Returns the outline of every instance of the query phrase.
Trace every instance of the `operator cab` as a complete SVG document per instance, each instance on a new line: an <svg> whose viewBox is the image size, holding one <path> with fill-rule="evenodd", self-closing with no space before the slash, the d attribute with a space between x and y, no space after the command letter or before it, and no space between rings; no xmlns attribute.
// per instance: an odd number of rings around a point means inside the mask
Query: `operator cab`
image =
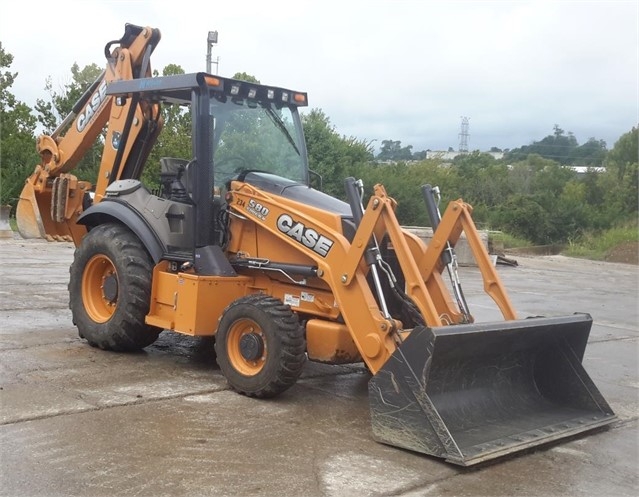
<svg viewBox="0 0 639 497"><path fill-rule="evenodd" d="M185 120L191 124L191 157L162 157L160 198L170 202L174 207L169 216L175 226L180 214L179 229L187 236L175 237L173 246L164 246L162 251L167 258L183 258L191 250L212 245L223 245L225 237L224 198L231 181L240 180L271 193L277 194L345 216L350 216L350 208L347 204L310 187L310 178L303 128L298 108L307 105L307 97L305 93L202 73L195 73L112 82L107 89L107 94L116 96L116 105L128 98L135 98L172 107L160 137L170 132L170 119ZM161 229L158 224L163 221L148 218L148 214L142 213L157 231ZM171 234L157 238L166 240Z"/></svg>

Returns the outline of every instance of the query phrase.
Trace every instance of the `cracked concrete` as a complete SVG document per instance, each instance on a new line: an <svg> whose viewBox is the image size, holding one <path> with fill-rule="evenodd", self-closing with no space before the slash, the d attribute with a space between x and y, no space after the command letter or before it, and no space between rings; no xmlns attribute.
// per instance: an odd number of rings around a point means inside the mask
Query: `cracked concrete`
<svg viewBox="0 0 639 497"><path fill-rule="evenodd" d="M327 496L568 496L635 496L638 488L639 378L637 362L639 335L637 302L639 274L637 266L576 260L556 256L532 258L517 257L520 267L500 267L499 273L520 316L591 312L595 322L583 364L619 418L610 428L473 469L463 469L435 459L376 443L371 437L367 395L368 372L360 365L336 367L308 363L300 382L276 399L261 402L231 392L210 354L211 341L164 332L154 345L137 354L119 354L95 350L79 339L71 321L66 287L73 248L70 244L15 240L0 240L0 479L0 496ZM476 267L460 268L463 288L475 315L480 322L501 317L483 290Z"/></svg>

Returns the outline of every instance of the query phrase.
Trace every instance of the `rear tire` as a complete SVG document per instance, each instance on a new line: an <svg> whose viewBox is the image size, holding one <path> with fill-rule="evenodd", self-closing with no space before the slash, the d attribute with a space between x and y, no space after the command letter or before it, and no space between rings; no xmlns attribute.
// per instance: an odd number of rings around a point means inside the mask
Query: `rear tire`
<svg viewBox="0 0 639 497"><path fill-rule="evenodd" d="M247 396L263 398L274 397L294 385L301 373L306 357L306 348L304 332L296 315L278 299L264 295L251 295L238 299L227 307L220 320L215 343L218 364L229 384L233 389Z"/></svg>
<svg viewBox="0 0 639 497"><path fill-rule="evenodd" d="M136 235L123 225L114 223L107 223L92 229L84 238L75 252L70 272L69 295L73 321L78 328L80 337L86 339L90 345L106 350L121 351L135 351L154 343L162 329L145 324L145 317L149 311L153 265L151 258Z"/></svg>

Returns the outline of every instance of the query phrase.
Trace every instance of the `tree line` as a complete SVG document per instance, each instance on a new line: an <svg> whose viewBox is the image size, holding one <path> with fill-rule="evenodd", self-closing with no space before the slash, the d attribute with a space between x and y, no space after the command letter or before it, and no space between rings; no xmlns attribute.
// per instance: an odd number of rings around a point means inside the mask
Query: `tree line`
<svg viewBox="0 0 639 497"><path fill-rule="evenodd" d="M338 198L344 198L343 180L351 175L363 180L368 194L376 183L384 184L388 193L398 201L397 216L403 225L430 225L419 187L426 183L439 186L442 193L442 210L450 199L462 198L473 206L473 217L480 228L502 230L536 244L561 243L576 239L586 231L601 230L637 219L638 193L638 128L634 127L619 138L609 151L604 141L593 138L580 145L572 134L555 125L552 133L542 139L506 152L502 160L478 151L459 155L449 163L439 159L426 159L426 151L412 153L412 145L403 146L399 140L382 140L380 153L375 154L371 142L339 133L322 109L314 108L302 113L310 168L321 176L321 190ZM10 90L19 74L9 71L13 58L0 44L0 203L15 206L25 180L40 160L34 148L38 128L50 134L71 110L76 101L101 73L101 68L94 64L81 68L75 63L71 69L71 81L58 90L47 80L44 99L38 99L34 109L17 100ZM159 180L159 158L166 156L188 157L190 153L190 120L179 108L165 107L164 112L164 129L150 155L142 179L151 188L157 187ZM99 166L103 141L99 139L82 160L74 172L81 179L94 182ZM163 75L184 73L180 66L172 64L164 67ZM579 175L571 165L604 166L604 170L592 168ZM233 77L257 81L255 77L239 72Z"/></svg>

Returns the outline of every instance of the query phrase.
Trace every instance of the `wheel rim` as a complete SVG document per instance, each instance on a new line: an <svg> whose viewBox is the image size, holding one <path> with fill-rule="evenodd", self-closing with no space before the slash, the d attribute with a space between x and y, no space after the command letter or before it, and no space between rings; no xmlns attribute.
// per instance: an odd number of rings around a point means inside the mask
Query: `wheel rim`
<svg viewBox="0 0 639 497"><path fill-rule="evenodd" d="M254 321L246 318L235 321L230 328L227 339L227 352L230 363L235 370L244 375L249 376L253 376L259 373L263 368L266 361L267 353L267 347L265 337L261 327ZM260 344L259 353L255 354L248 354L246 350L247 343ZM256 351L253 347L252 352Z"/></svg>
<svg viewBox="0 0 639 497"><path fill-rule="evenodd" d="M109 320L112 316L117 306L118 286L117 272L113 263L107 256L100 254L91 258L86 265L83 273L82 282L82 296L85 308L90 317L94 322L103 323Z"/></svg>

